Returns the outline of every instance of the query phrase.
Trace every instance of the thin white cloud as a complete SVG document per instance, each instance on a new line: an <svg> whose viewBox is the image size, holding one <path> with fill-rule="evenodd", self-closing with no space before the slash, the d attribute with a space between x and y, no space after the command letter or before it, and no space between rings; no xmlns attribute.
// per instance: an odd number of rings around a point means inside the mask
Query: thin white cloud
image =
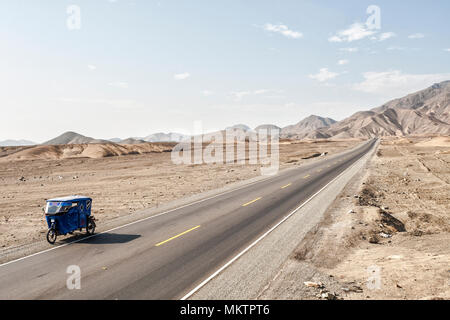
<svg viewBox="0 0 450 320"><path fill-rule="evenodd" d="M190 73L186 72L185 73L177 74L174 75L174 79L177 80L184 80L190 77Z"/></svg>
<svg viewBox="0 0 450 320"><path fill-rule="evenodd" d="M230 93L230 95L235 99L233 100L239 101L246 96L248 96L253 95L253 96L266 94L271 93L279 94L283 92L283 90L278 90L260 89L256 89L258 90L248 91L235 91Z"/></svg>
<svg viewBox="0 0 450 320"><path fill-rule="evenodd" d="M321 68L317 74L315 74L309 75L310 78L316 80L320 82L324 82L328 80L332 79L338 76L340 74L333 72L329 71L328 68Z"/></svg>
<svg viewBox="0 0 450 320"><path fill-rule="evenodd" d="M332 36L327 40L330 42L350 42L363 39L370 36L375 35L376 31L368 29L366 25L361 23L354 23L348 28L344 30L342 30L336 33L336 35Z"/></svg>
<svg viewBox="0 0 450 320"><path fill-rule="evenodd" d="M203 90L202 92L203 96L207 97L205 96L210 96L214 94L214 92L212 91L207 90Z"/></svg>
<svg viewBox="0 0 450 320"><path fill-rule="evenodd" d="M96 66L92 65L88 65L88 68L91 70L96 70Z"/></svg>
<svg viewBox="0 0 450 320"><path fill-rule="evenodd" d="M364 39L369 37L372 41L384 41L391 38L397 35L393 32L386 32L378 34L378 31L368 27L366 24L356 22L350 26L346 29L339 31L328 39L329 42L334 42L338 43L347 42L351 42Z"/></svg>
<svg viewBox="0 0 450 320"><path fill-rule="evenodd" d="M255 95L267 93L269 90L265 89L259 89L257 90L256 90L253 92Z"/></svg>
<svg viewBox="0 0 450 320"><path fill-rule="evenodd" d="M346 48L341 48L338 50L351 53L358 52L359 50L359 48L355 47L350 47Z"/></svg>
<svg viewBox="0 0 450 320"><path fill-rule="evenodd" d="M126 82L113 82L108 84L113 87L125 89L129 87L129 84Z"/></svg>
<svg viewBox="0 0 450 320"><path fill-rule="evenodd" d="M336 120L348 116L348 110L358 110L362 106L358 103L350 100L346 101L338 100L334 101L332 100L330 101L319 101L308 104L316 113L321 114L325 114L330 117Z"/></svg>
<svg viewBox="0 0 450 320"><path fill-rule="evenodd" d="M434 83L444 81L450 79L450 74L410 74L404 73L398 70L391 70L393 71L375 72L367 72L363 73L364 80L361 82L353 85L354 90L365 92L367 93L397 96L402 96L418 90L424 89L430 86Z"/></svg>
<svg viewBox="0 0 450 320"><path fill-rule="evenodd" d="M231 96L233 96L235 100L239 101L244 97L253 93L249 91L238 91L236 92L231 92Z"/></svg>
<svg viewBox="0 0 450 320"><path fill-rule="evenodd" d="M271 24L265 24L264 26L264 30L271 32L282 34L284 36L289 38L298 39L303 37L303 33L289 29L286 25L280 24L275 25Z"/></svg>
<svg viewBox="0 0 450 320"><path fill-rule="evenodd" d="M286 108L296 108L300 107L300 105L296 103L292 102L289 102L284 105Z"/></svg>
<svg viewBox="0 0 450 320"><path fill-rule="evenodd" d="M450 52L450 48L446 48L448 49L444 49L444 51Z"/></svg>
<svg viewBox="0 0 450 320"><path fill-rule="evenodd" d="M385 50L392 51L402 51L407 49L405 47L397 46L391 46L389 47Z"/></svg>
<svg viewBox="0 0 450 320"><path fill-rule="evenodd" d="M425 37L426 36L422 33L414 33L416 34L412 34L407 37L410 39L420 39Z"/></svg>
<svg viewBox="0 0 450 320"><path fill-rule="evenodd" d="M382 33L378 36L377 40L380 41L384 41L388 39L396 36L397 35L393 32L384 32L386 33Z"/></svg>
<svg viewBox="0 0 450 320"><path fill-rule="evenodd" d="M345 65L349 63L349 60L345 59L340 60L338 61L338 65Z"/></svg>

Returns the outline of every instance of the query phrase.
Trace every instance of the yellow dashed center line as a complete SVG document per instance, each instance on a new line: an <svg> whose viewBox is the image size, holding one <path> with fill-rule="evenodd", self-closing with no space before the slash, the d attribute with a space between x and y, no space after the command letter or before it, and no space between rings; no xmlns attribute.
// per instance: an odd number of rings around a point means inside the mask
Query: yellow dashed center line
<svg viewBox="0 0 450 320"><path fill-rule="evenodd" d="M179 234L166 240L159 243L154 246L159 246L166 243L179 237L200 227L200 225L199 225L195 227L194 227Z"/></svg>
<svg viewBox="0 0 450 320"><path fill-rule="evenodd" d="M263 197L258 197L260 198L257 198L249 202L242 205L243 207L246 206L247 206L261 199Z"/></svg>
<svg viewBox="0 0 450 320"><path fill-rule="evenodd" d="M321 172L322 170L323 169L318 169L317 172Z"/></svg>
<svg viewBox="0 0 450 320"><path fill-rule="evenodd" d="M311 176L309 174L305 176L302 178L306 179Z"/></svg>
<svg viewBox="0 0 450 320"><path fill-rule="evenodd" d="M281 187L281 189L283 189L288 187L293 184L291 183L290 183L286 185Z"/></svg>

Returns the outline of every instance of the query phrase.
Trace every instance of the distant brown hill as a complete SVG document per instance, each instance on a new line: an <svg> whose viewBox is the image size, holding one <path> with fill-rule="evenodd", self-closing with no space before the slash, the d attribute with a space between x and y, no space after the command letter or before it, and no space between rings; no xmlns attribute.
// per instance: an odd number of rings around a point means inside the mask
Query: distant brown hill
<svg viewBox="0 0 450 320"><path fill-rule="evenodd" d="M141 139L129 138L127 139L122 140L118 143L121 144L138 144L145 143L147 142Z"/></svg>
<svg viewBox="0 0 450 320"><path fill-rule="evenodd" d="M296 139L301 139L307 137L313 132L317 129L328 127L337 122L330 118L324 118L316 115L312 115L293 125L287 126L282 129L280 135L285 138ZM321 138L320 136L316 138Z"/></svg>
<svg viewBox="0 0 450 320"><path fill-rule="evenodd" d="M107 144L113 142L106 140L96 139L89 137L87 137L77 133L69 131L70 132L66 132L55 138L43 143L43 145L57 145L76 144L80 144L103 143Z"/></svg>
<svg viewBox="0 0 450 320"><path fill-rule="evenodd" d="M58 160L70 158L102 158L114 156L120 156L138 154L170 152L175 144L173 143L146 143L121 145L112 143L104 144L99 143L95 144L85 144L47 145L41 145L30 147L2 147L6 150L0 150L0 161L23 160L33 160L37 159L54 160Z"/></svg>
<svg viewBox="0 0 450 320"><path fill-rule="evenodd" d="M275 125L271 124L262 124L264 125L260 125L255 128L254 129L255 132L259 132L261 130L265 130L270 133L273 130L277 130L281 131L281 128Z"/></svg>
<svg viewBox="0 0 450 320"><path fill-rule="evenodd" d="M381 106L368 111L360 111L341 121L337 122L333 119L312 115L295 124L282 128L280 134L281 139L322 139L335 138L339 139L354 138L367 138L379 136L402 136L431 134L450 135L450 80L432 85L428 88L388 102ZM123 145L136 145L159 141L170 141L177 142L188 140L190 136L174 133L157 133L144 138L131 138L124 140L116 139L112 141L97 139L69 131L41 145L48 145L101 144L105 145L119 143ZM226 132L235 136L240 141L247 140L249 135L256 132L244 124L238 124L221 131L204 134L204 142L211 141L213 135L220 133L225 137ZM272 124L264 124L254 129L280 129ZM16 142L11 144L21 145Z"/></svg>
<svg viewBox="0 0 450 320"><path fill-rule="evenodd" d="M381 106L368 111L358 112L351 116L328 127L315 130L305 136L309 138L368 138L378 136L398 136L432 134L437 134L450 135L450 81L446 81L434 85L426 89L406 96L402 98L393 100Z"/></svg>

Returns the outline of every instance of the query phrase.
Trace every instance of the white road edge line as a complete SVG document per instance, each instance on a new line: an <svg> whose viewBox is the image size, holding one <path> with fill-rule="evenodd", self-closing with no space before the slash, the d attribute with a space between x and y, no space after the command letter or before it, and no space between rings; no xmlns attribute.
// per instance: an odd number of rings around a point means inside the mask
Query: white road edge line
<svg viewBox="0 0 450 320"><path fill-rule="evenodd" d="M196 287L179 300L186 300L219 274L258 243L279 226L300 209L326 188L345 173L352 168L362 160L363 156L357 161L352 165L346 169L323 187L285 217L283 219L257 239L242 251L202 282Z"/></svg>
<svg viewBox="0 0 450 320"><path fill-rule="evenodd" d="M168 210L154 215L131 222L127 224L116 227L108 230L85 237L81 239L75 240L68 243L64 244L28 255L11 261L0 264L0 268L1 267L41 254L61 248L65 247L78 242L82 241L113 231L135 224L161 216L177 210L197 204L229 193L240 190L247 187L267 180L274 177L272 176L266 178L246 184L242 186L235 189L230 190L202 199Z"/></svg>
<svg viewBox="0 0 450 320"><path fill-rule="evenodd" d="M275 176L269 176L269 177L249 183L234 189L225 191L221 193L202 199L194 201L178 207L156 214L149 217L143 218L124 225L119 226L81 239L75 240L65 244L59 245L55 247L51 248L29 255L7 262L0 264L0 267L32 257L41 254L61 248L85 240L113 231L138 223L158 217L180 209L194 205L232 192L237 191L261 182L266 181L274 177Z"/></svg>
<svg viewBox="0 0 450 320"><path fill-rule="evenodd" d="M273 178L273 176L269 176L269 177L244 185L235 189L230 190L202 199L171 209L152 216L137 220L130 223L113 228L84 238L72 241L68 243L64 244L28 255L23 257L0 264L0 268L7 265L29 258L45 253L77 243L81 241L85 240L113 231L135 224L161 216L177 210L218 197L235 191L240 190L253 185ZM349 151L343 151L346 152L351 152Z"/></svg>

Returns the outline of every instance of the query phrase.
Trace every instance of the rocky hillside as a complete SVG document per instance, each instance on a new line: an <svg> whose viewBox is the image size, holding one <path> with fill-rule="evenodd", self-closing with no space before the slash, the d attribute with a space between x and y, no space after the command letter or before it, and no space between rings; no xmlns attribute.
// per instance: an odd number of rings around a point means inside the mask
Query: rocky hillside
<svg viewBox="0 0 450 320"><path fill-rule="evenodd" d="M263 124L265 125L260 125L255 128L254 130L255 132L259 132L259 130L267 130L267 132L269 132L273 130L277 130L281 131L281 128L275 125L271 124Z"/></svg>
<svg viewBox="0 0 450 320"><path fill-rule="evenodd" d="M318 129L328 127L337 122L330 118L324 118L316 115L312 115L302 120L296 124L285 127L281 130L281 136L285 138L297 139L301 139L309 136L313 132ZM321 138L319 135L317 138Z"/></svg>
<svg viewBox="0 0 450 320"><path fill-rule="evenodd" d="M381 106L368 111L358 112L353 115L326 128L316 130L308 134L307 137L312 138L350 138L354 137L359 138L367 138L377 136L398 136L432 134L437 134L450 135L450 81L445 81L434 85L424 90L414 93L402 98L393 100Z"/></svg>
<svg viewBox="0 0 450 320"><path fill-rule="evenodd" d="M178 133L174 133L172 132L168 133L164 133L160 132L161 133L155 133L141 139L147 142L180 142L188 139L190 137L189 136Z"/></svg>
<svg viewBox="0 0 450 320"><path fill-rule="evenodd" d="M34 160L38 159L49 160L59 160L71 158L93 158L95 159L116 156L121 156L154 153L170 152L175 144L171 143L154 143L126 144L122 145L111 143L106 144L98 143L85 143L81 144L49 145L41 145L29 147L4 147L5 151L0 148L0 162L20 160Z"/></svg>
<svg viewBox="0 0 450 320"><path fill-rule="evenodd" d="M141 139L129 138L127 139L122 140L118 143L121 144L138 144L145 143L147 142Z"/></svg>
<svg viewBox="0 0 450 320"><path fill-rule="evenodd" d="M92 137L87 137L77 133L69 131L55 138L43 143L43 145L56 145L77 144L82 144L103 143L107 143L105 144L111 143L110 141L91 138Z"/></svg>
<svg viewBox="0 0 450 320"><path fill-rule="evenodd" d="M368 111L360 111L341 121L337 122L333 119L312 115L302 120L296 124L287 126L280 130L280 138L297 139L340 138L368 138L378 136L401 136L431 134L450 135L450 81L445 81L433 85L426 89L386 103L381 106ZM99 143L106 144L114 143L127 144L138 144L148 142L179 142L189 140L190 136L177 133L155 133L143 138L131 138L124 140L117 138L109 140L102 140L89 137L73 132L67 132L42 144L44 145L91 144ZM233 134L239 136L239 140L245 139L248 134L262 129L281 129L274 124L267 124L256 127L254 131L244 123L225 128ZM2 141L0 146L8 146L12 145L21 146L35 143L28 141ZM207 141L218 132L205 133L205 141ZM225 129L219 132L225 135Z"/></svg>

